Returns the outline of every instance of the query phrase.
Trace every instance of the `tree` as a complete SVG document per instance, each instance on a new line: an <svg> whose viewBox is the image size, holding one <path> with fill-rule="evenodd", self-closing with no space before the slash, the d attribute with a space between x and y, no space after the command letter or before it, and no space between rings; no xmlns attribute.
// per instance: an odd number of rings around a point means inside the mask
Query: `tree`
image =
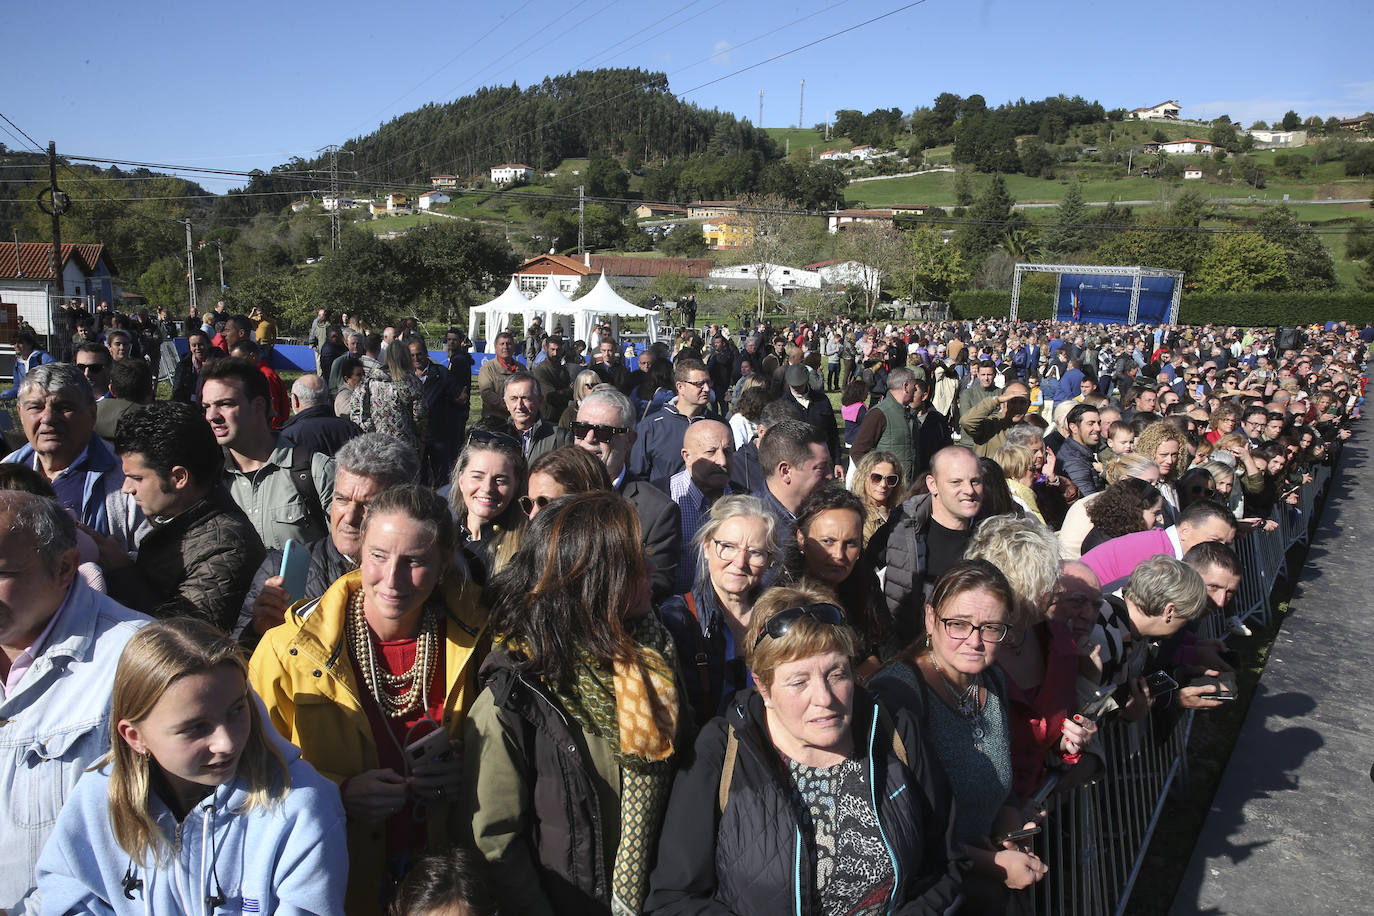
<svg viewBox="0 0 1374 916"><path fill-rule="evenodd" d="M1294 130L1301 126L1302 121L1297 112L1293 110L1289 110L1283 117L1281 124L1283 130L1289 131Z"/></svg>
<svg viewBox="0 0 1374 916"><path fill-rule="evenodd" d="M842 235L837 254L840 259L855 261L858 265L858 282L866 315L872 316L879 300L881 287L900 267L904 259L907 243L903 233L895 229L871 223L858 223L850 226Z"/></svg>
<svg viewBox="0 0 1374 916"><path fill-rule="evenodd" d="M1202 263L1198 285L1203 292L1238 292L1258 290L1279 290L1285 286L1285 253L1281 247L1268 241L1259 233L1246 232L1226 235L1217 240Z"/></svg>
<svg viewBox="0 0 1374 916"><path fill-rule="evenodd" d="M651 286L652 292L667 300L677 300L695 294L699 291L699 286L696 281L681 273L664 273L654 278Z"/></svg>
<svg viewBox="0 0 1374 916"><path fill-rule="evenodd" d="M186 268L182 259L169 255L156 260L139 276L138 291L152 302L168 306L169 310L184 309L189 303L189 298Z"/></svg>
<svg viewBox="0 0 1374 916"><path fill-rule="evenodd" d="M428 306L426 316L445 321L452 321L458 310L479 304L514 272L519 261L507 242L494 230L473 222L446 220L408 233L400 239L399 261L411 280L418 303Z"/></svg>
<svg viewBox="0 0 1374 916"><path fill-rule="evenodd" d="M707 242L698 223L675 223L663 237L658 246L663 253L675 257L699 257L707 252Z"/></svg>
<svg viewBox="0 0 1374 916"><path fill-rule="evenodd" d="M1021 171L1028 176L1050 179L1054 178L1054 161L1043 143L1027 141L1020 152Z"/></svg>
<svg viewBox="0 0 1374 916"><path fill-rule="evenodd" d="M908 242L905 265L893 278L893 289L915 301L947 301L952 292L967 285L970 276L959 248L946 242L941 231L933 225L926 225L907 233Z"/></svg>
<svg viewBox="0 0 1374 916"><path fill-rule="evenodd" d="M1256 221L1256 227L1265 240L1280 247L1285 254L1284 288L1302 290L1330 290L1336 287L1336 278L1334 260L1330 251L1311 228L1300 224L1292 210L1286 204L1267 209Z"/></svg>
<svg viewBox="0 0 1374 916"><path fill-rule="evenodd" d="M957 206L964 207L972 205L974 198L974 192L972 180L967 171L961 170L955 172L954 183L954 193Z"/></svg>
<svg viewBox="0 0 1374 916"><path fill-rule="evenodd" d="M317 268L318 289L321 299L337 309L342 309L358 315L371 324L382 325L393 319L412 299L416 289L413 279L400 258L398 246L360 229L351 229L343 234L340 250L325 257Z"/></svg>
<svg viewBox="0 0 1374 916"><path fill-rule="evenodd" d="M987 189L977 198L967 214L968 222L956 230L953 242L958 245L965 259L972 264L979 264L988 253L1000 245L1008 230L1023 224L1025 219L1013 213L1014 201L1008 193L1004 178L995 174Z"/></svg>
<svg viewBox="0 0 1374 916"><path fill-rule="evenodd" d="M738 250L739 263L756 264L757 318L761 321L766 313L770 281L782 264L793 260L794 256L804 247L806 234L803 218L796 215L785 200L771 195L750 195L741 200L742 218L752 230L750 245Z"/></svg>
<svg viewBox="0 0 1374 916"><path fill-rule="evenodd" d="M1237 150L1239 145L1239 137L1236 126L1224 115L1214 121L1209 136L1210 141L1215 145L1233 152Z"/></svg>
<svg viewBox="0 0 1374 916"><path fill-rule="evenodd" d="M1083 199L1081 185L1076 179L1069 186L1057 210L1055 219L1043 232L1041 242L1042 249L1050 257L1056 258L1090 249L1094 243L1090 231L1083 228L1090 221L1087 207Z"/></svg>

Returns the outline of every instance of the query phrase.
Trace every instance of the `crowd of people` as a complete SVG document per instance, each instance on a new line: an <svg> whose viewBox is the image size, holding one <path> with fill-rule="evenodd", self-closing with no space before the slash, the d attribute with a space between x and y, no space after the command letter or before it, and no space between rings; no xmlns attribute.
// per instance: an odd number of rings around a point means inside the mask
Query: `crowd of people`
<svg viewBox="0 0 1374 916"><path fill-rule="evenodd" d="M1197 630L1208 613L1232 636L1250 632L1231 606L1243 572L1233 541L1294 511L1317 465L1333 462L1361 409L1370 328L1279 329L967 321L880 327L843 319L732 331L715 325L635 348L598 326L586 342L531 328L498 333L480 371L460 329L445 332L442 366L411 322L375 333L359 320L322 311L310 333L319 364L287 386L270 365L276 330L241 314L193 316L169 400L156 400L154 354L132 347L128 317L76 310L73 335L44 349L25 331L12 390L20 423L0 470L0 806L0 913L630 914L1022 913L1050 865L1033 852L1049 793L1069 791L1109 772L1099 730L1106 721L1170 723L1233 698L1236 649Z"/></svg>

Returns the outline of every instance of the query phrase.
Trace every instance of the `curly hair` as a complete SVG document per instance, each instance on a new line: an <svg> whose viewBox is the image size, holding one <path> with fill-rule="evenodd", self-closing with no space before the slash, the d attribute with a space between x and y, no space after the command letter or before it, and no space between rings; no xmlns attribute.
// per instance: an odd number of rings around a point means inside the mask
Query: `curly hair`
<svg viewBox="0 0 1374 916"><path fill-rule="evenodd" d="M1015 595L1009 622L1015 627L1024 628L1043 620L1050 596L1059 575L1059 545L1054 533L1047 526L1033 518L1020 518L1008 515L998 515L987 519L978 526L965 551L965 559L983 559L990 562L1004 573Z"/></svg>
<svg viewBox="0 0 1374 916"><path fill-rule="evenodd" d="M1157 420L1145 428L1137 438L1134 449L1138 453L1146 457L1153 459L1159 446L1164 442L1172 440L1178 443L1181 450L1185 447L1186 435L1181 433L1176 425L1166 420ZM1164 479L1172 481L1180 477L1186 464L1184 456L1180 454L1180 460L1175 461L1174 465Z"/></svg>
<svg viewBox="0 0 1374 916"><path fill-rule="evenodd" d="M1086 511L1089 518L1100 532L1110 538L1146 530L1142 512L1156 505L1163 497L1157 487L1137 478L1125 477L1106 489L1098 496L1087 504Z"/></svg>

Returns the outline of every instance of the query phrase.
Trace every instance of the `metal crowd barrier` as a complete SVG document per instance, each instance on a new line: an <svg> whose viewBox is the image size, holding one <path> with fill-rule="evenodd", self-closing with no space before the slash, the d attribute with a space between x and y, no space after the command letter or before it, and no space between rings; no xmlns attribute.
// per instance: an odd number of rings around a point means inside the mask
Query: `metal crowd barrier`
<svg viewBox="0 0 1374 916"><path fill-rule="evenodd" d="M1171 785L1186 772L1188 739L1193 719L1191 712L1178 718L1167 732L1161 732L1162 715L1152 715L1135 724L1113 719L1099 733L1106 766L1097 782L1050 797L1045 825L1035 849L1049 867L1048 873L1035 889L1036 913L1058 916L1098 916L1123 914ZM1321 498L1332 478L1331 468L1323 465L1316 470L1313 481L1302 488L1298 507L1278 506L1273 517L1279 523L1275 531L1254 530L1236 543L1242 566L1242 581L1237 596L1237 613L1245 620L1258 618L1267 626L1272 623L1274 608L1270 593L1286 573L1286 550L1311 538ZM1230 631L1226 612L1213 612L1200 621L1199 637L1224 638Z"/></svg>

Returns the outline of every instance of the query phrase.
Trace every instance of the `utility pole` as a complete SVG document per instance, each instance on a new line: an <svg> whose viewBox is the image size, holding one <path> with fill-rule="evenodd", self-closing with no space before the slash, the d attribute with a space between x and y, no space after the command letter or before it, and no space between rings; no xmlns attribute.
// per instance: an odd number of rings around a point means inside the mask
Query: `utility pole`
<svg viewBox="0 0 1374 916"><path fill-rule="evenodd" d="M338 251L341 246L341 208L339 204L340 196L338 176L338 156L341 151L348 155L353 155L352 151L342 151L339 145L331 144L318 151L328 153L330 157L329 177L330 177L329 193L334 202L334 206L330 212L331 236L331 250Z"/></svg>
<svg viewBox="0 0 1374 916"><path fill-rule="evenodd" d="M800 88L799 107L798 130L802 129L804 126L804 99L805 79L802 79Z"/></svg>
<svg viewBox="0 0 1374 916"><path fill-rule="evenodd" d="M187 271L189 298L189 305L193 308L197 307L197 296L195 278L195 271L191 225L191 221L189 217L183 220L185 226L187 251Z"/></svg>
<svg viewBox="0 0 1374 916"><path fill-rule="evenodd" d="M759 94L759 110L757 126L758 128L762 129L763 125L763 111L765 90L760 89Z"/></svg>
<svg viewBox="0 0 1374 916"><path fill-rule="evenodd" d="M65 294L62 264L62 249L60 223L60 215L64 208L63 193L59 190L57 182L57 160L55 146L55 141L50 141L48 150L51 204L51 225L52 237L51 262L57 295L61 298ZM51 313L51 300L48 308Z"/></svg>
<svg viewBox="0 0 1374 916"><path fill-rule="evenodd" d="M584 254L584 244L585 190L585 185L578 185L578 212L579 216L578 239L578 251L579 255Z"/></svg>
<svg viewBox="0 0 1374 916"><path fill-rule="evenodd" d="M224 265L222 244L216 241L216 246L218 250L219 270L220 290L222 295L225 288L224 273Z"/></svg>

